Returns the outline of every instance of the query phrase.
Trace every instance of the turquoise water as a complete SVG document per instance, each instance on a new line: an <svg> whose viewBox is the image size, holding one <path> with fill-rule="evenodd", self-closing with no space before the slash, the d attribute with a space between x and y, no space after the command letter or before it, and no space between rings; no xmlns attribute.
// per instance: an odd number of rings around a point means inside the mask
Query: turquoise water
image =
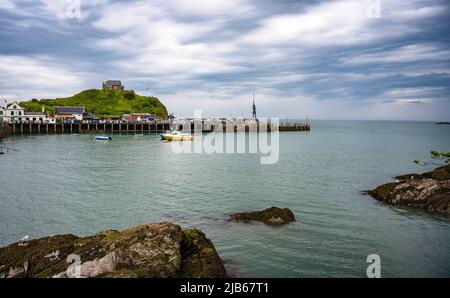
<svg viewBox="0 0 450 298"><path fill-rule="evenodd" d="M233 275L247 277L334 277L338 276L365 277L367 256L374 253L380 255L382 277L415 276L450 276L450 219L419 211L387 206L359 192L390 181L394 175L430 170L413 164L414 159L427 160L430 149L450 151L450 126L419 122L317 121L312 123L312 132L280 133L280 159L276 165L261 165L257 154L174 154L169 143L161 142L157 134L114 135L112 142L95 142L92 135L40 135L11 137L0 142L0 146L13 147L21 151L0 156L0 245L4 246L28 235L33 238L62 233L71 233L82 236L108 229L122 229L144 223L171 221L186 227L197 227L204 231L213 242ZM257 223L236 223L226 221L228 213L263 209L274 205L292 209L299 221L283 227L273 227Z"/></svg>

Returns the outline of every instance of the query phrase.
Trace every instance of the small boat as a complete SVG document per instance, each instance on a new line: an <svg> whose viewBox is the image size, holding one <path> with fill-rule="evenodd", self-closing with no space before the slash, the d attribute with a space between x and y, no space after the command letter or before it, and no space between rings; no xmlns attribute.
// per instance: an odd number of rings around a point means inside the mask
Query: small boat
<svg viewBox="0 0 450 298"><path fill-rule="evenodd" d="M172 141L192 141L194 136L177 131L169 131L165 133L160 135L161 136L161 140Z"/></svg>
<svg viewBox="0 0 450 298"><path fill-rule="evenodd" d="M101 140L105 141L112 140L112 138L108 136L97 136L96 135L95 140Z"/></svg>

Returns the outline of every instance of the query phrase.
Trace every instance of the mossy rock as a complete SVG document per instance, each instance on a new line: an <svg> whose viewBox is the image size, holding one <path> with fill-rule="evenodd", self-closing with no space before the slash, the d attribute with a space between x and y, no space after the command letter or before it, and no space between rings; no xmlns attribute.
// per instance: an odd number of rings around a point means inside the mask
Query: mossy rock
<svg viewBox="0 0 450 298"><path fill-rule="evenodd" d="M388 196L395 188L398 184L399 183L392 182L394 183L390 183L384 184L378 187L373 190L369 190L368 193L368 194L377 199L382 200Z"/></svg>
<svg viewBox="0 0 450 298"><path fill-rule="evenodd" d="M400 182L387 183L367 192L377 200L390 204L409 207L423 209L430 212L434 212L444 214L450 214L450 176L449 172L450 166L446 165L438 168L432 171L421 174L409 174L396 177Z"/></svg>
<svg viewBox="0 0 450 298"><path fill-rule="evenodd" d="M20 243L16 243L4 248L0 248L0 276L19 277L49 277L67 268L66 258L71 252L75 250L75 243L79 238L73 235L59 235L52 237L47 237L35 240ZM10 273L14 271L14 275Z"/></svg>
<svg viewBox="0 0 450 298"><path fill-rule="evenodd" d="M78 255L80 263L78 267L80 277L103 277L136 278L147 277L151 278L184 277L228 277L225 268L211 241L201 231L194 229L182 230L179 226L169 223L160 223L139 226L119 232L112 230L104 231L92 236L82 238L72 235L60 235L27 241L22 243L16 243L0 249L0 277L67 277L72 275L67 269L70 265L67 260L69 255Z"/></svg>
<svg viewBox="0 0 450 298"><path fill-rule="evenodd" d="M429 173L429 178L441 181L446 180L450 180L450 165L445 165L447 166L440 167L431 172L427 173L428 175Z"/></svg>
<svg viewBox="0 0 450 298"><path fill-rule="evenodd" d="M220 259L217 252L214 248L213 243L208 239L204 233L196 229L187 229L183 231L182 241L180 249L181 251L182 260L179 272L177 273L177 277L184 278L199 278L203 276L207 276L213 278L222 278L229 277L223 263Z"/></svg>

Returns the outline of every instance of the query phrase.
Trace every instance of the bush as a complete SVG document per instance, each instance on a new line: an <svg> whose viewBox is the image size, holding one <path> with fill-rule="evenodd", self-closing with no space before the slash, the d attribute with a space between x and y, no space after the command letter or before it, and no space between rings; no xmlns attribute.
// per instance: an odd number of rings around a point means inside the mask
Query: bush
<svg viewBox="0 0 450 298"><path fill-rule="evenodd" d="M131 100L135 98L135 92L132 90L128 91L125 91L124 93L124 97L129 100Z"/></svg>
<svg viewBox="0 0 450 298"><path fill-rule="evenodd" d="M432 150L430 153L433 160L437 160L446 164L450 163L450 152L440 152ZM421 165L427 165L431 164L436 165L443 165L438 163L432 162L422 162L418 160L414 160L414 163Z"/></svg>

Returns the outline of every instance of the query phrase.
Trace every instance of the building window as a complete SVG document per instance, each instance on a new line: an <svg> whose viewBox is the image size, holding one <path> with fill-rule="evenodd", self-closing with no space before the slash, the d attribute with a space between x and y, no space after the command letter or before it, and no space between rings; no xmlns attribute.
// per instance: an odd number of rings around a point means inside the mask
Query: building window
<svg viewBox="0 0 450 298"><path fill-rule="evenodd" d="M11 111L11 116L14 116L14 111Z"/></svg>
<svg viewBox="0 0 450 298"><path fill-rule="evenodd" d="M22 114L22 112L20 111L18 111L18 115L21 116Z"/></svg>

